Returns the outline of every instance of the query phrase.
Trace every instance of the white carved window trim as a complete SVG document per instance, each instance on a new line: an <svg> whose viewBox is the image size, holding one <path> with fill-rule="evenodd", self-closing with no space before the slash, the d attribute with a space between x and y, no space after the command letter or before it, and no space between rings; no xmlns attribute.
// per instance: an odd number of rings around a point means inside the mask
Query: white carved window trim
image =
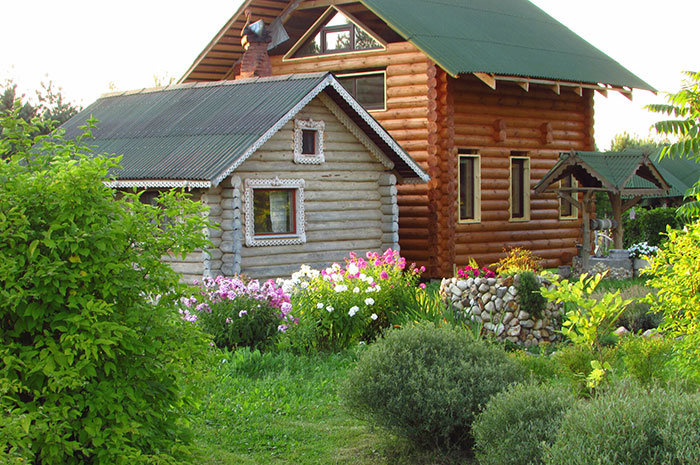
<svg viewBox="0 0 700 465"><path fill-rule="evenodd" d="M271 179L245 179L245 186L244 202L245 218L245 238L247 247L290 245L298 245L306 243L305 226L304 201L304 189L305 183L303 179L281 179L277 178ZM285 234L256 236L254 230L254 200L253 195L255 189L287 189L295 191L295 220L296 232L292 234L287 233Z"/></svg>
<svg viewBox="0 0 700 465"><path fill-rule="evenodd" d="M321 164L325 162L324 149L324 139L325 123L321 121L310 120L295 120L294 137L294 162L298 164ZM311 130L316 132L316 154L302 154L303 140L303 130Z"/></svg>

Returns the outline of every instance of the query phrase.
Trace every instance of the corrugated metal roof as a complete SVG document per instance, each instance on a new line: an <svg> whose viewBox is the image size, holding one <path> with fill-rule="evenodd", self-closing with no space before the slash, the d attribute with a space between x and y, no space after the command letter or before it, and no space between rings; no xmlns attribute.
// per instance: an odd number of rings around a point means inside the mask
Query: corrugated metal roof
<svg viewBox="0 0 700 465"><path fill-rule="evenodd" d="M95 146L95 152L122 155L121 170L115 174L119 180L203 180L218 183L255 144L278 130L299 104L316 96L319 92L332 86L341 87L329 73L317 73L198 84L185 84L153 89L143 89L104 96L62 125L68 139L82 135L81 127L91 115L99 121L90 144ZM362 128L370 132L380 131L382 135L369 134L396 165L396 170L402 177L428 179L426 175L398 145L385 143L382 137L394 140L376 123L374 127ZM362 110L360 116L350 105L344 109L357 121L371 117ZM348 94L341 98L352 99Z"/></svg>
<svg viewBox="0 0 700 465"><path fill-rule="evenodd" d="M643 157L643 152L584 152L578 151L575 155L607 180L618 189L622 189L626 187L625 182L629 179L633 169L636 169L642 161Z"/></svg>
<svg viewBox="0 0 700 465"><path fill-rule="evenodd" d="M370 9L452 75L479 72L591 83L601 83L653 90L651 86L527 0L360 0Z"/></svg>
<svg viewBox="0 0 700 465"><path fill-rule="evenodd" d="M665 157L659 160L660 150L649 157L671 188L666 195L658 195L649 197L678 197L685 196L686 192L700 179L700 164L692 158L673 158ZM650 182L635 176L630 182L628 186L635 188L648 188L652 186Z"/></svg>

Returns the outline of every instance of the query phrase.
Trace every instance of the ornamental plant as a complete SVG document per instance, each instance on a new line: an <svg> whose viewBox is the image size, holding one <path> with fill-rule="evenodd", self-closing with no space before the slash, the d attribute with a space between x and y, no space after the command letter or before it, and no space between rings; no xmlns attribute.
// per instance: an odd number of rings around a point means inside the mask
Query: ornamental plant
<svg viewBox="0 0 700 465"><path fill-rule="evenodd" d="M420 275L425 269L412 264L407 267L405 259L398 252L388 248L383 254L368 251L364 257L350 253L343 266L337 263L319 272L305 265L287 281L283 283L283 289L290 293L295 316L299 318L299 324L288 328L284 343L298 350L341 350L361 340L368 341L374 340L385 328L402 322L401 316L404 299L410 298L418 287Z"/></svg>
<svg viewBox="0 0 700 465"><path fill-rule="evenodd" d="M464 279L481 277L484 278L491 278L495 277L495 273L487 268L485 267L479 268L476 262L472 258L468 265L463 268L457 270L457 277Z"/></svg>
<svg viewBox="0 0 700 465"><path fill-rule="evenodd" d="M498 275L510 275L519 273L525 271L531 271L535 273L539 272L542 268L542 259L534 255L530 250L518 247L514 247L509 249L504 249L506 256L494 264L492 265Z"/></svg>
<svg viewBox="0 0 700 465"><path fill-rule="evenodd" d="M277 333L286 331L289 326L298 322L291 314L292 307L289 296L270 279L261 285L258 280L247 281L240 277L229 278L222 276L214 278L205 278L201 284L197 293L189 298L183 299L180 313L185 320L195 322L206 332L212 335L216 347L231 349L238 347L263 348L273 340Z"/></svg>
<svg viewBox="0 0 700 465"><path fill-rule="evenodd" d="M119 169L118 159L92 155L83 141L95 124L89 120L83 136L74 141L63 140L60 134L36 138L35 129L14 114L0 117L0 298L0 463L63 464L118 464L173 463L176 455L187 450L182 421L189 403L183 388L199 368L195 363L208 353L205 336L180 319L175 306L182 294L178 276L160 257L169 253L180 255L208 246L202 232L206 226L201 205L177 191L165 192L159 197L159 207L142 204L134 193L119 195L105 185L111 170ZM163 218L179 218L169 223Z"/></svg>
<svg viewBox="0 0 700 465"><path fill-rule="evenodd" d="M654 246L647 244L649 243L645 241L637 243L631 245L628 249L629 254L631 259L640 259L654 256L658 252L659 248L658 246Z"/></svg>

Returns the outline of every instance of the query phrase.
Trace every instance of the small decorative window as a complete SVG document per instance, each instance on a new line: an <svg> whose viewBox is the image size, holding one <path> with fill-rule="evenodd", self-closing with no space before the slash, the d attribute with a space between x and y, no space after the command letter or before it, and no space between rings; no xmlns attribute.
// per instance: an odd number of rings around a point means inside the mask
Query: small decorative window
<svg viewBox="0 0 700 465"><path fill-rule="evenodd" d="M339 83L361 104L368 110L386 110L386 74L383 70L378 72L371 72L352 74L338 75L337 78Z"/></svg>
<svg viewBox="0 0 700 465"><path fill-rule="evenodd" d="M530 214L530 161L526 154L521 152L513 152L513 156L511 156L510 161L511 170L510 177L510 219L514 221L525 221L529 220Z"/></svg>
<svg viewBox="0 0 700 465"><path fill-rule="evenodd" d="M306 243L304 219L304 180L284 180L276 179L246 179L245 184L245 227L246 245L250 247L257 246L290 245Z"/></svg>
<svg viewBox="0 0 700 465"><path fill-rule="evenodd" d="M564 219L569 220L578 218L578 209L568 200L560 197L559 200L560 219ZM560 181L560 189L565 193L570 195L575 199L575 192L572 190L577 186L576 181L573 175L569 174Z"/></svg>
<svg viewBox="0 0 700 465"><path fill-rule="evenodd" d="M458 197L459 207L459 222L479 222L481 215L480 200L481 194L480 177L480 158L477 151L466 149L459 149L459 170L458 174L459 178L458 186L459 190Z"/></svg>
<svg viewBox="0 0 700 465"><path fill-rule="evenodd" d="M294 147L294 162L302 164L320 164L325 161L323 144L324 140L324 133L325 125L323 121L303 120L295 120Z"/></svg>

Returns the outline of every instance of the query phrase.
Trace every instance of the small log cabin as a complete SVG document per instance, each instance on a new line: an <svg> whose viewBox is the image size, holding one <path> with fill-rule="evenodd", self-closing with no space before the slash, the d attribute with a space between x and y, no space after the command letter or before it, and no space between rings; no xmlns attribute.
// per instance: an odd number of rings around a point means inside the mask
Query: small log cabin
<svg viewBox="0 0 700 465"><path fill-rule="evenodd" d="M379 251L398 247L397 183L426 183L428 176L330 73L311 74L177 85L105 95L62 125L68 139L79 136L87 119L93 116L99 121L90 143L96 153L122 154L121 169L114 173L113 189L141 189L141 201L153 203L160 189L185 188L209 207L209 219L220 226L206 231L214 247L206 253L199 251L182 260L178 257L164 257L187 283L205 276L244 274L259 279L290 276L302 263L321 268L346 257L349 250Z"/></svg>
<svg viewBox="0 0 700 465"><path fill-rule="evenodd" d="M593 93L619 92L631 99L633 88L653 90L651 86L526 0L246 0L237 12L229 19L181 78L182 83L225 80L240 74L244 59L241 32L249 21L261 20L271 27L272 39L267 48L272 74L330 71L432 177L428 184L399 186L400 247L403 255L426 266L433 277L452 275L455 266L464 266L471 257L484 266L501 259L505 247L517 246L530 249L550 267L569 262L582 238L581 218L576 208L553 193L535 194L531 188L554 166L561 152L594 150L593 125Z"/></svg>

